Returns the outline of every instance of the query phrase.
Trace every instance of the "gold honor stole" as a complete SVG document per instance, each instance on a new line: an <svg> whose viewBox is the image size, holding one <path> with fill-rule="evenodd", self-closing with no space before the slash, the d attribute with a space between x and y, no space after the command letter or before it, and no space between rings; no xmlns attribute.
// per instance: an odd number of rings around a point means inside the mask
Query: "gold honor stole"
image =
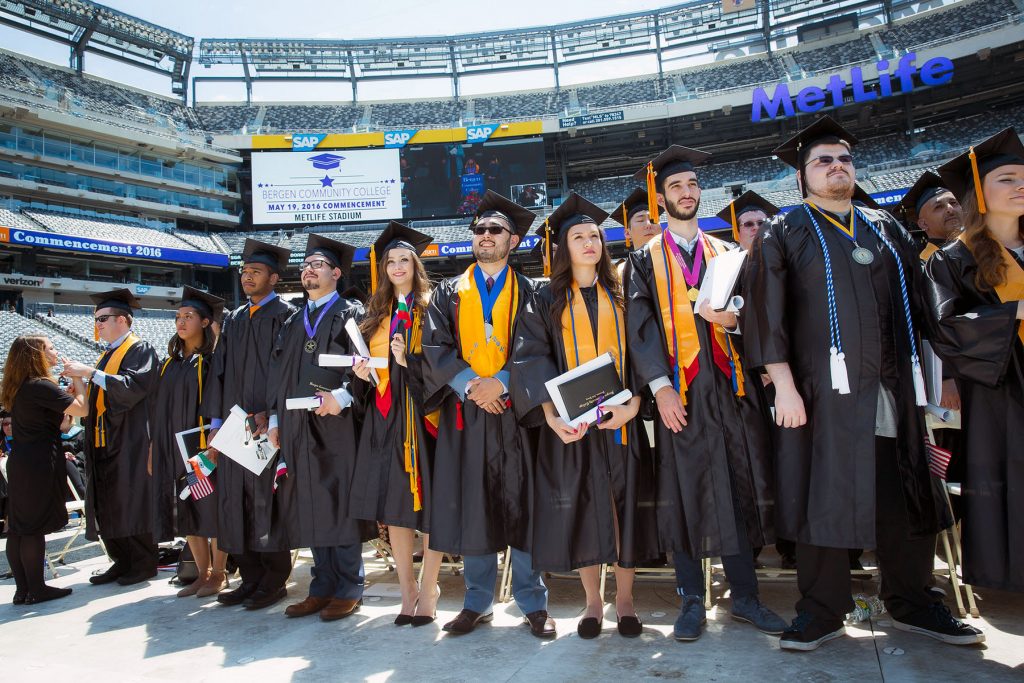
<svg viewBox="0 0 1024 683"><path fill-rule="evenodd" d="M649 242L659 307L665 333L666 350L674 372L673 385L679 392L683 403L687 402L686 389L699 372L698 356L700 348L693 305L689 298L681 267L669 250L664 247L663 239L672 239L665 229ZM742 365L737 351L731 342L728 334L721 325L712 324L713 356L715 363L723 373L730 377L737 397L745 395ZM705 253L708 260L713 259L719 252L712 239L701 233Z"/></svg>
<svg viewBox="0 0 1024 683"><path fill-rule="evenodd" d="M203 381L203 358L201 353L198 358L197 365L198 393L198 404L200 407L202 403ZM198 420L200 432L199 435L199 445L201 449L206 450L207 448L206 435L204 429L204 421L202 415L199 415ZM161 368L160 375L162 377L166 369L172 360L172 358L168 357Z"/></svg>
<svg viewBox="0 0 1024 683"><path fill-rule="evenodd" d="M90 383L89 388L90 393L95 387L97 391L96 410L96 422L94 440L94 447L106 447L106 436L104 415L107 409L105 402L105 391L101 386ZM127 337L108 359L103 368L96 367L107 375L117 375L124 357L130 348L140 341L140 338L133 333L129 333Z"/></svg>
<svg viewBox="0 0 1024 683"><path fill-rule="evenodd" d="M473 264L461 276L456 289L459 296L457 311L457 325L461 356L479 377L492 377L504 367L508 355L511 332L518 309L519 297L516 273L510 270L505 278L505 282L492 310L492 337L486 340L481 297L474 283L474 271L479 265Z"/></svg>
<svg viewBox="0 0 1024 683"><path fill-rule="evenodd" d="M1002 303L1024 300L1024 271L1013 257L1009 254L1007 249L1003 247L1001 252L1006 268L1006 277L1003 283L994 288ZM1024 325L1018 324L1018 337L1024 345ZM957 238L966 245L965 236L962 232Z"/></svg>
<svg viewBox="0 0 1024 683"><path fill-rule="evenodd" d="M567 292L567 305L562 311L561 320L563 348L569 370L573 369L606 353L611 353L614 360L616 369L625 387L624 366L624 351L620 320L624 321L624 311L615 304L606 288L599 285L598 304L597 339L595 343L588 311L577 283L573 280L571 292ZM624 425L616 435L616 441L623 445L627 444L626 429Z"/></svg>
<svg viewBox="0 0 1024 683"><path fill-rule="evenodd" d="M919 254L919 258L923 261L927 261L929 257L939 250L937 246L929 242L925 246Z"/></svg>
<svg viewBox="0 0 1024 683"><path fill-rule="evenodd" d="M403 399L405 439L404 444L404 468L409 477L410 492L412 493L414 511L420 511L422 507L422 480L420 463L421 451L415 423L415 407L408 386L406 386ZM369 344L370 352L373 357L386 358L390 356L390 339L389 335L392 315L382 319ZM391 408L390 373L389 367L377 368L378 382L375 393L375 403L381 415L386 418ZM422 315L417 307L412 309L412 327L403 331L407 343L406 354L421 354L422 324ZM439 410L424 416L425 428L436 438L440 415Z"/></svg>

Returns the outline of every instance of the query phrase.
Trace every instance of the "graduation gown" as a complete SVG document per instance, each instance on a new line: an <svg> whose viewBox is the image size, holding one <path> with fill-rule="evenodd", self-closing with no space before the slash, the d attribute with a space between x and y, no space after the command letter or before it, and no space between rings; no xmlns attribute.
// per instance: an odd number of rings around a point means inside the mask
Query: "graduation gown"
<svg viewBox="0 0 1024 683"><path fill-rule="evenodd" d="M851 393L843 395L832 389L830 371L830 341L824 263L821 247L807 212L800 208L773 218L759 233L750 252L744 278L745 303L741 318L746 363L749 370L788 361L809 421L801 428L776 428L777 526L780 537L807 544L837 548L875 548L875 426L880 386L883 376L894 396L897 416L898 464L911 531L917 536L936 533L937 521L925 451L923 413L915 403L909 339L894 257L858 218L858 240L875 258L869 267L852 261L853 243L823 218L817 218L830 253L840 329ZM920 329L920 269L918 249L904 228L887 212L861 208L862 213L886 235L898 251L906 276L916 331Z"/></svg>
<svg viewBox="0 0 1024 683"><path fill-rule="evenodd" d="M772 453L767 408L759 376L744 363L745 397L736 396L731 378L717 368L713 355L712 326L694 311L700 350L698 356L699 371L687 387L687 424L679 434L668 429L655 409L655 442L657 477L657 515L662 551L684 550L693 557L718 557L739 554L741 534L745 534L753 548L774 543L774 503ZM674 377L665 346L665 330L658 302L653 260L649 246L631 254L627 325L634 377L639 385L646 386L658 377ZM679 248L688 267L692 267L694 256ZM708 258L705 252L698 281L702 283ZM741 341L738 335L729 335L735 349ZM726 249L726 242L714 241L720 253Z"/></svg>
<svg viewBox="0 0 1024 683"><path fill-rule="evenodd" d="M480 555L498 552L509 546L528 551L532 477L532 466L525 446L530 436L519 429L513 410L507 409L499 416L482 411L472 400L462 402L448 383L469 365L462 357L457 335L459 299L458 277L444 280L432 293L423 333L425 411L441 410L432 477L431 548L451 554ZM519 289L519 313L523 310L535 286L529 278L510 270L509 276ZM514 327L509 347L517 333ZM509 370L508 360L503 368Z"/></svg>
<svg viewBox="0 0 1024 683"><path fill-rule="evenodd" d="M425 428L423 414L422 354L406 353L407 368L396 362L389 348L390 408L385 418L376 405L376 387L354 376L352 383L356 414L363 416L348 514L356 519L379 522L383 524L429 532L430 488L435 439ZM416 430L422 492L421 509L415 512L409 475L405 470L405 446L406 433L405 394L407 388L411 393L414 415L413 426Z"/></svg>
<svg viewBox="0 0 1024 683"><path fill-rule="evenodd" d="M530 543L534 569L548 571L569 571L582 567L616 562L625 567L635 567L637 562L658 556L658 548L653 496L641 501L641 493L651 489L640 485L649 452L639 416L627 424L627 445L616 444L617 431L601 430L593 424L582 440L565 445L546 423L542 405L550 399L544 382L568 371L560 321L552 314L553 294L549 284L540 288L520 317L512 360L511 375L513 409L522 426L537 429L534 453L533 535ZM591 333L597 338L598 292L596 286L580 289L591 323ZM632 389L627 356L624 386ZM618 540L615 533L616 518L620 529ZM623 344L627 342L622 328Z"/></svg>
<svg viewBox="0 0 1024 683"><path fill-rule="evenodd" d="M271 551L356 544L375 536L376 526L358 523L348 512L358 439L351 407L344 409L340 415L318 416L311 410L287 410L286 399L312 395L313 390L299 382L305 366L316 365L319 354L354 354L345 327L346 320L362 316L362 306L355 300L339 298L324 309L313 314L322 316L313 338L317 345L314 353L304 350L308 339L304 324L304 309L297 310L284 324L277 338L271 357L267 388L269 413L278 415L280 454L287 464L288 474L280 482L275 497L275 515L271 525ZM337 372L337 387L349 387L351 372Z"/></svg>
<svg viewBox="0 0 1024 683"><path fill-rule="evenodd" d="M150 445L148 402L160 369L156 353L148 342L140 340L125 353L117 375L106 375L104 420L106 431L106 446L95 446L98 386L90 383L88 399L90 412L85 420L86 444L86 498L87 538L95 542L100 534L107 540L152 533L153 489L147 466ZM104 353L96 367L102 368L112 353L113 349Z"/></svg>
<svg viewBox="0 0 1024 683"><path fill-rule="evenodd" d="M154 540L158 542L172 541L176 536L189 535L215 537L217 532L217 469L209 476L215 492L197 501L191 497L183 501L177 496L185 486L183 479L187 472L175 437L177 433L198 427L199 411L199 395L198 354L187 359L173 358L161 364L161 370L158 374L153 398L150 402L150 424L152 443L154 510ZM209 377L210 360L208 356L203 358L204 391Z"/></svg>
<svg viewBox="0 0 1024 683"><path fill-rule="evenodd" d="M272 301L262 306L250 317L248 302L226 315L213 357L210 383L204 386L202 411L205 418L227 419L233 405L238 405L251 414L267 411L268 367L275 339L284 322L295 311L295 307L276 296ZM276 513L273 487L275 468L272 462L258 477L225 456L217 460L218 547L222 550L239 553L249 550L271 550L282 544L282 538L271 538L271 522Z"/></svg>
<svg viewBox="0 0 1024 683"><path fill-rule="evenodd" d="M1024 592L1024 537L1016 523L1024 517L1024 452L1018 440L1024 421L1024 348L1018 335L1020 323L1016 318L1017 302L1002 303L996 292L979 290L974 282L978 264L964 242L954 241L933 256L927 266L929 307L934 322L930 337L935 351L944 361L943 369L958 379L962 404L962 424L958 451L963 453L964 478L962 482L963 521L964 581L972 585Z"/></svg>

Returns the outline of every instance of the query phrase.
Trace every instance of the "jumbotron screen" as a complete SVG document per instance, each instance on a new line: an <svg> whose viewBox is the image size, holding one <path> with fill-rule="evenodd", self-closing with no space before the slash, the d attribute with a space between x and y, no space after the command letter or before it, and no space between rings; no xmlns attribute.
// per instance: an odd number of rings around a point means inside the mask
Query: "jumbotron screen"
<svg viewBox="0 0 1024 683"><path fill-rule="evenodd" d="M256 152L252 154L252 217L255 225L335 223L456 216L474 213L485 191L490 188L528 207L540 207L547 203L543 142L538 137L471 144L451 143L411 145L401 149L318 149L306 152Z"/></svg>

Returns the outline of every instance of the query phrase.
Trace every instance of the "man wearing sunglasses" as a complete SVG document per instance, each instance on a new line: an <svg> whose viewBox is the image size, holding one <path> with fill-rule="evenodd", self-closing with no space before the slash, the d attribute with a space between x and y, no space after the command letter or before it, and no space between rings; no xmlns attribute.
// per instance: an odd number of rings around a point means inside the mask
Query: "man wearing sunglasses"
<svg viewBox="0 0 1024 683"><path fill-rule="evenodd" d="M95 367L64 359L63 376L83 378L89 385L89 413L85 421L86 445L86 497L87 539L94 541L101 537L114 564L104 572L89 578L95 586L116 581L121 585L132 585L155 577L157 573L157 548L152 535L152 499L151 477L147 474L147 456L150 446L148 419L148 398L158 376L159 364L155 350L131 331L134 310L142 306L128 289L120 289L91 296L95 304L94 320L98 339L106 344L106 350Z"/></svg>
<svg viewBox="0 0 1024 683"><path fill-rule="evenodd" d="M463 275L443 281L432 294L423 330L425 412L441 409L432 477L431 548L464 558L466 591L463 611L443 629L454 636L471 632L479 623L491 621L497 566L497 553L511 547L512 591L535 637L554 638L555 626L547 611L547 590L528 553L522 551L527 542L531 467L508 397L510 351L514 339L516 319L532 292L531 280L511 270L507 259L534 222L535 214L488 189L471 224L473 254L476 261Z"/></svg>
<svg viewBox="0 0 1024 683"><path fill-rule="evenodd" d="M240 270L240 286L248 301L225 316L204 392L201 413L210 421L213 435L236 404L251 415L257 436L266 433L268 426L267 404L268 368L274 341L283 324L296 309L278 296L274 289L288 265L290 250L248 238L244 245ZM242 583L233 590L219 593L217 602L229 606L242 604L254 610L272 603L283 588L291 569L290 551L280 548L283 531L270 528L278 505L274 495L276 468L272 463L258 476L229 458L219 458L215 448L208 451L217 460L218 548L230 553L238 565Z"/></svg>
<svg viewBox="0 0 1024 683"><path fill-rule="evenodd" d="M925 448L923 377L919 366L919 251L907 231L887 212L853 204L856 176L851 150L857 139L826 115L775 150L777 157L795 168L805 204L769 222L754 241L743 283L747 298L741 319L747 364L767 371L775 387L777 536L795 541L798 584L797 618L779 640L781 649L806 651L845 634L844 615L852 610L848 548L875 548L881 573L881 596L896 628L922 634L953 645L982 642L981 632L954 619L943 605L926 591L932 568L937 521Z"/></svg>

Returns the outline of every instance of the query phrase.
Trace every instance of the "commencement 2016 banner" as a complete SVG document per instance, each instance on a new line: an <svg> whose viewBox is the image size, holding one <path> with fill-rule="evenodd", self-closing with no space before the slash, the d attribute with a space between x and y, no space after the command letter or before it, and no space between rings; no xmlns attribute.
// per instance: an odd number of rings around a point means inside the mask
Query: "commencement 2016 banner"
<svg viewBox="0 0 1024 683"><path fill-rule="evenodd" d="M385 220L402 218L401 186L398 149L351 150L316 150L302 152L272 152L252 154L252 212L254 224L281 224Z"/></svg>
<svg viewBox="0 0 1024 683"><path fill-rule="evenodd" d="M40 232L0 226L0 243L17 244L66 251L80 252L92 254L178 263L226 267L230 264L227 254L212 253L165 247L123 243L99 239L45 232Z"/></svg>

